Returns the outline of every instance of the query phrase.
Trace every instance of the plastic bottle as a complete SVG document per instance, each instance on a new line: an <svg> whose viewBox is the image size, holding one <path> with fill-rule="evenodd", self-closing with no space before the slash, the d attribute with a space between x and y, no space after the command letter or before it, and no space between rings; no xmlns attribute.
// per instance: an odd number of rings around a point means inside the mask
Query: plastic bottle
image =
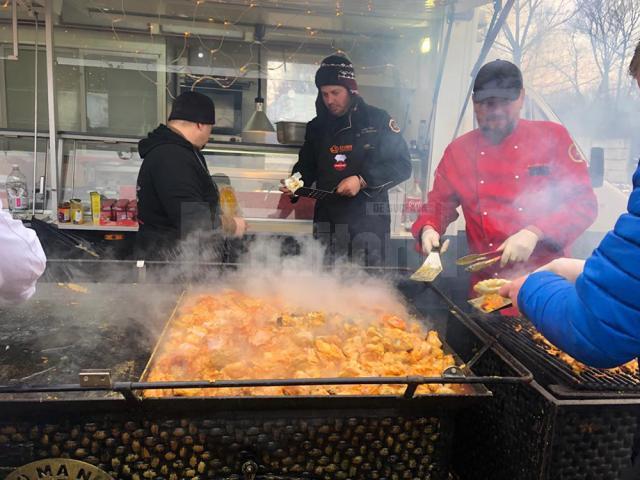
<svg viewBox="0 0 640 480"><path fill-rule="evenodd" d="M24 211L28 210L28 194L26 178L19 169L18 165L14 164L11 171L6 180L6 187L9 211Z"/></svg>
<svg viewBox="0 0 640 480"><path fill-rule="evenodd" d="M240 208L238 204L237 197L235 191L231 185L223 185L219 190L220 203L220 207L222 214L227 216L234 217L241 216L241 212Z"/></svg>

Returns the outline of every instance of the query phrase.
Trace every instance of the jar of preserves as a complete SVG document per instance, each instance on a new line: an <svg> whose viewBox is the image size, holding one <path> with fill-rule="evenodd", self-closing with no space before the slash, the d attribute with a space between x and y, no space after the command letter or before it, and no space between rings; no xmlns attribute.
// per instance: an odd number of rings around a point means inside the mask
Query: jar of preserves
<svg viewBox="0 0 640 480"><path fill-rule="evenodd" d="M71 221L70 202L63 202L59 204L58 209L58 222L61 223L68 223Z"/></svg>
<svg viewBox="0 0 640 480"><path fill-rule="evenodd" d="M84 224L84 215L82 201L79 199L71 199L69 203L70 203L70 212L71 220L73 224Z"/></svg>

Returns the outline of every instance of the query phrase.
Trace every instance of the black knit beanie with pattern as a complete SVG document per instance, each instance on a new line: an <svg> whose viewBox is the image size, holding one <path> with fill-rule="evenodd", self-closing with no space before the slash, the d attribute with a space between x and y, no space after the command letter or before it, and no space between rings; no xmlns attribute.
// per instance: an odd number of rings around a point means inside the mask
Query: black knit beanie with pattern
<svg viewBox="0 0 640 480"><path fill-rule="evenodd" d="M323 86L330 85L340 85L346 87L352 95L358 95L358 86L355 77L355 73L353 65L349 59L343 56L337 55L331 55L323 60L315 76L315 83L318 89Z"/></svg>

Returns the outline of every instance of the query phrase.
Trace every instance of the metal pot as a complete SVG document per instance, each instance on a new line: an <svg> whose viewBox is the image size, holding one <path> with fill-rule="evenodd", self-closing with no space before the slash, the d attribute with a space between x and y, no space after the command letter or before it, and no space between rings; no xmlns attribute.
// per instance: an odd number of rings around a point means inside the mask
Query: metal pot
<svg viewBox="0 0 640 480"><path fill-rule="evenodd" d="M302 122L281 121L276 123L277 133L277 139L280 144L299 145L304 144L304 140L306 128L306 123Z"/></svg>

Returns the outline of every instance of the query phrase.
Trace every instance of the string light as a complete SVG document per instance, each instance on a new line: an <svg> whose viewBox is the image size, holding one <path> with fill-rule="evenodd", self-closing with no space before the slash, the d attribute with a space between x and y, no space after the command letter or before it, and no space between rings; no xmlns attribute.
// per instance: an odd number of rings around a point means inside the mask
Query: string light
<svg viewBox="0 0 640 480"><path fill-rule="evenodd" d="M420 52L423 54L429 53L431 50L432 46L430 37L427 36L422 39L420 46Z"/></svg>
<svg viewBox="0 0 640 480"><path fill-rule="evenodd" d="M224 52L223 47L226 39L230 37L232 32L230 27L235 27L240 23L241 19L250 9L258 7L258 0L244 0L245 8L238 15L231 19L216 19L212 16L206 17L208 22L212 23L217 22L224 25L225 31L221 36L217 48L210 48L210 45L206 45L196 32L185 31L183 37L184 42L181 50L175 59L167 59L167 65L175 65L179 72L186 77L193 80L192 89L198 84L208 80L213 82L221 88L229 88L249 71L249 65L255 65L252 60L254 54L250 45L249 52L249 59L241 65L236 56ZM188 51L189 39L193 37L197 38L202 48L197 51L209 52L209 67L213 67L214 63L224 58L231 64L231 68L237 72L237 76L220 76L198 75L190 73L188 65L178 65ZM267 70L277 70L286 67L286 62L293 62L309 41L315 40L321 31L309 26L304 28L308 34L293 52L286 54L285 59L277 65L267 66ZM113 17L116 13L122 17L115 22L111 17L114 34L114 39L119 40L114 25L126 17L124 2L122 12L115 12L111 9L105 8L99 13ZM195 0L192 15L180 14L179 16L192 21L194 26L198 20L196 15L198 6L208 2L204 0ZM316 13L313 9L309 8L293 15L287 15L287 23L291 23L296 17L305 15L309 16ZM343 0L335 0L335 15L339 17L345 15ZM162 21L160 14L156 27L150 26L151 42L155 43L154 33L160 34L158 26ZM374 0L367 0L367 9L370 13L375 10ZM158 87L159 82L139 71L140 75ZM358 39L354 37L352 46L346 50L347 54L355 49ZM270 31L275 31L284 26L281 20ZM168 84L164 85L168 96L173 97ZM436 4L435 0L425 0L425 6ZM264 40L263 47L268 51L267 44L269 40ZM338 52L345 53L343 49L334 49ZM4 0L5 4L10 3L9 0ZM218 0L218 4L225 2ZM392 25L391 30L395 30ZM121 51L124 46L120 46Z"/></svg>

